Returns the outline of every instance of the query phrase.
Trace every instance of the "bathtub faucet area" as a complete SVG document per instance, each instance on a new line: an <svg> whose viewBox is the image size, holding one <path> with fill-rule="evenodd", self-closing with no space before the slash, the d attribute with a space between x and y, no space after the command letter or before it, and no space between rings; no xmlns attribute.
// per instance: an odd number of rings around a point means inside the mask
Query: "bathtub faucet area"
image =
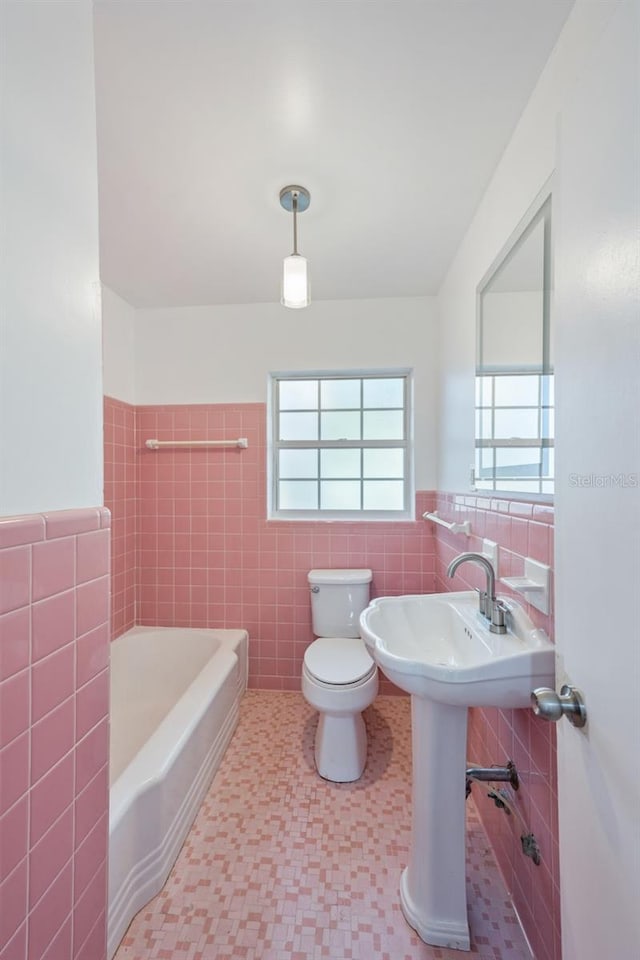
<svg viewBox="0 0 640 960"><path fill-rule="evenodd" d="M505 604L496 598L495 589L496 574L493 565L489 559L481 554L470 552L466 552L457 556L449 565L446 573L451 579L459 567L466 562L472 562L482 567L486 575L486 586L485 591L479 590L479 612L490 622L489 631L499 634L506 632L505 616L507 611Z"/></svg>

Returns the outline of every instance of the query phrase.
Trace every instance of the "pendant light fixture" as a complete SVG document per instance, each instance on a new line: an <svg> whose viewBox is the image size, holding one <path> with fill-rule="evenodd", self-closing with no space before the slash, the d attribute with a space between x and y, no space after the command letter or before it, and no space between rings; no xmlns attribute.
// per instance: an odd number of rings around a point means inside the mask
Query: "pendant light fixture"
<svg viewBox="0 0 640 960"><path fill-rule="evenodd" d="M308 306L310 302L308 268L307 259L299 254L297 248L297 214L303 212L308 208L310 201L310 194L303 186L290 185L283 188L280 192L280 203L285 210L293 213L293 251L291 255L284 258L283 267L281 304L290 308L300 308Z"/></svg>

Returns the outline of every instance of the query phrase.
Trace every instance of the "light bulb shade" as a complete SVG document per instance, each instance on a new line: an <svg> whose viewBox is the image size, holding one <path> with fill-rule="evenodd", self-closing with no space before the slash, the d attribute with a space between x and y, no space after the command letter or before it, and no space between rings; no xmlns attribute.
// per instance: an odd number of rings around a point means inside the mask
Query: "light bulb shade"
<svg viewBox="0 0 640 960"><path fill-rule="evenodd" d="M302 308L308 306L310 302L308 270L307 259L300 255L294 254L285 258L283 262L282 296L281 303L288 308Z"/></svg>

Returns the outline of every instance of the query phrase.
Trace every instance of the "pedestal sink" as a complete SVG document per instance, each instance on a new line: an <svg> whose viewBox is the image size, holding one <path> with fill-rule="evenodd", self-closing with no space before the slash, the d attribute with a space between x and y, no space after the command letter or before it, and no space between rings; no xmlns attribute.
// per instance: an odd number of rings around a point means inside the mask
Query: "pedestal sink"
<svg viewBox="0 0 640 960"><path fill-rule="evenodd" d="M465 786L467 713L470 706L516 708L529 706L531 690L539 686L554 687L554 649L543 631L536 629L522 608L507 598L507 633L491 634L487 620L478 612L475 592L452 593L378 598L361 614L360 627L365 644L384 674L412 697L413 812L410 860L401 877L400 896L404 916L424 941L432 945L469 950L470 940L467 916L465 876Z"/></svg>

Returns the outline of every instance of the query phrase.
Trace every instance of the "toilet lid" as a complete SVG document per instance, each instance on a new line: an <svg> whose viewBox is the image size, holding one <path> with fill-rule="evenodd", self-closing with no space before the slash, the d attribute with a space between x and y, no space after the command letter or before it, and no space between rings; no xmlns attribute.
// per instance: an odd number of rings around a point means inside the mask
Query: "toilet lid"
<svg viewBox="0 0 640 960"><path fill-rule="evenodd" d="M307 649L304 655L305 666L314 677L321 682L333 684L352 684L369 674L375 665L361 638L317 638Z"/></svg>

